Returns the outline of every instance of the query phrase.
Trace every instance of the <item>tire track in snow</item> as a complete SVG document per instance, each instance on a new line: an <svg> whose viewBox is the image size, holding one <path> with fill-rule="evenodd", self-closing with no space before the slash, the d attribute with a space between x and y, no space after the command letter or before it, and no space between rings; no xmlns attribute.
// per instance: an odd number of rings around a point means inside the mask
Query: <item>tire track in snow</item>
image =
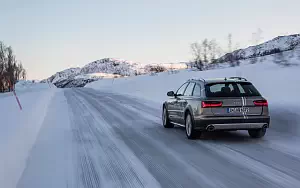
<svg viewBox="0 0 300 188"><path fill-rule="evenodd" d="M274 187L294 188L300 185L300 182L299 178L295 178L291 176L287 175L287 174L260 162L249 157L222 144L218 145L213 143L202 143L200 144L204 146L208 149L213 151L221 156L223 156L233 163L235 163L245 167L252 171L253 173L258 175L263 179L265 179L273 184L273 188Z"/></svg>
<svg viewBox="0 0 300 188"><path fill-rule="evenodd" d="M91 113L91 109L89 109L79 96L76 93L75 99L72 101L70 103L72 109L81 108L80 110L73 113L78 116L75 120L82 119L85 121L78 123L78 126L83 127L87 125L89 129L90 129L88 133L94 140L93 148L88 148L88 156L92 157L94 162L93 167L97 166L98 171L97 174L100 174L99 170L102 172L101 175L102 187L160 187L153 177L144 170L142 166L138 164L138 161L128 160L132 154L128 153L128 149L124 154L117 145L114 139L115 135L111 134L108 125L105 125L103 121L99 121L99 118ZM87 173L89 177L90 172L82 169L82 173ZM88 184L84 187L89 187L92 186ZM85 182L83 178L82 182ZM76 100L77 104L74 103Z"/></svg>
<svg viewBox="0 0 300 188"><path fill-rule="evenodd" d="M279 171L288 175L296 179L300 177L300 162L299 158L297 158L277 150L268 147L267 148L265 144L256 143L252 144L248 144L246 148L244 146L236 144L228 145L230 144L225 144L223 143L224 146L234 151L244 155L252 159Z"/></svg>
<svg viewBox="0 0 300 188"><path fill-rule="evenodd" d="M186 168L186 164L183 164L179 161L174 160L167 152L166 154L163 148L157 148L151 144L148 139L141 137L142 133L135 134L131 130L127 125L128 124L135 123L135 119L142 119L136 113L134 117L124 109L122 116L116 111L107 111L108 107L102 103L98 103L96 98L92 99L91 95L86 96L85 92L80 94L85 95L85 99L89 100L89 103L101 113L99 114L105 114L105 117L102 117L109 123L113 124L115 134L119 135L126 144L135 154L142 162L163 187L194 187L190 185L197 185L199 188L201 182L197 179L198 183L195 183L195 175L190 173L190 177L186 176L183 176L181 171ZM120 117L127 122L123 122L117 121ZM127 133L123 131L127 129ZM208 186L211 187L217 187L215 186ZM202 187L208 187L207 185Z"/></svg>
<svg viewBox="0 0 300 188"><path fill-rule="evenodd" d="M78 153L79 155L77 161L78 161L77 168L77 176L76 180L80 182L76 183L77 187L85 187L87 188L100 187L101 184L100 181L99 173L95 171L92 170L94 163L90 161L92 160L89 156L88 147L87 149L86 145L89 144L91 148L93 144L91 138L86 137L85 135L86 129L83 129L82 125L81 124L85 123L83 119L80 119L74 115L80 112L79 106L71 106L72 102L76 99L75 95L69 91L65 91L65 94L69 104L70 111L74 112L70 114L70 118L72 122L73 133L74 139L76 142L78 146Z"/></svg>
<svg viewBox="0 0 300 188"><path fill-rule="evenodd" d="M138 111L145 112L145 114L149 114L149 115L158 117L160 118L161 113L157 111L160 110L161 110L162 106L158 107L160 108L155 108L151 106L147 105L136 99L121 95L110 93L101 93L96 90L92 89L85 88L84 90L79 90L91 95L96 96L110 100L114 100L115 103L122 104L130 106L134 109L137 109Z"/></svg>

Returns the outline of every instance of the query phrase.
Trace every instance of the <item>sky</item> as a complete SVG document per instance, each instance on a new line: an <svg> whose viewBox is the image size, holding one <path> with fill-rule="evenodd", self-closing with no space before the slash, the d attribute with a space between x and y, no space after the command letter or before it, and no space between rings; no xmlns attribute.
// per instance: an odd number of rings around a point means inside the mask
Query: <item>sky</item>
<svg viewBox="0 0 300 188"><path fill-rule="evenodd" d="M300 13L299 9L300 5L300 0L176 0L48 0L0 0L0 40L13 48L18 60L22 62L28 73L28 79L44 79L59 71L73 67L81 67L90 62L107 57L124 59L136 62L147 63L164 63L186 61L192 60L190 44L205 38L216 39L223 49L226 50L228 33L232 34L234 46L246 47L252 44L252 34L260 28L262 32L262 42L281 35L300 33Z"/></svg>

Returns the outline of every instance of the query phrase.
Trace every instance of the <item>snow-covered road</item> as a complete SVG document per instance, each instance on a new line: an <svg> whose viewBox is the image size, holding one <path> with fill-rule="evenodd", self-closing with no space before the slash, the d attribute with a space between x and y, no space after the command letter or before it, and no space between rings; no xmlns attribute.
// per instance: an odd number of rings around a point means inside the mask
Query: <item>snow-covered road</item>
<svg viewBox="0 0 300 188"><path fill-rule="evenodd" d="M60 187L64 188L127 187L168 187L173 188L177 187L232 188L251 188L255 187L274 188L278 187L293 188L300 186L300 161L299 138L293 134L293 126L289 123L300 123L296 121L284 121L287 113L279 110L273 110L275 116L272 120L272 127L264 138L259 140L251 139L246 132L208 133L204 135L202 139L193 141L186 139L184 129L177 127L173 129L164 129L161 124L161 111L157 105L151 105L142 101L116 94L106 93L87 88L69 89L58 91L52 99L49 109L34 146L27 161L27 165L18 183L18 188L45 188ZM287 126L287 131L281 132L281 126Z"/></svg>

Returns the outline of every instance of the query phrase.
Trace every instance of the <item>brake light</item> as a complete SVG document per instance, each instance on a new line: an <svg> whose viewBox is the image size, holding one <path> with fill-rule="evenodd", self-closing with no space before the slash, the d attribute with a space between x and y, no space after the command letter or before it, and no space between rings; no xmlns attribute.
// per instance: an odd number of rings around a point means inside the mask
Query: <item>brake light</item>
<svg viewBox="0 0 300 188"><path fill-rule="evenodd" d="M267 100L257 100L253 102L255 106L268 106L268 104Z"/></svg>
<svg viewBox="0 0 300 188"><path fill-rule="evenodd" d="M216 101L202 101L202 108L217 107L222 107L222 102Z"/></svg>

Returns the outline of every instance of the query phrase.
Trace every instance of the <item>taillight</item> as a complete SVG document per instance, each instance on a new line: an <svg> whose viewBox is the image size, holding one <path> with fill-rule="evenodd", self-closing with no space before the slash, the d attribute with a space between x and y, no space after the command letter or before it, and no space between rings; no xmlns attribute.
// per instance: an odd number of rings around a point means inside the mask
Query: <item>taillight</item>
<svg viewBox="0 0 300 188"><path fill-rule="evenodd" d="M216 101L202 101L202 108L218 107L222 107L222 102Z"/></svg>
<svg viewBox="0 0 300 188"><path fill-rule="evenodd" d="M267 100L257 100L253 102L255 106L268 106L268 104Z"/></svg>

